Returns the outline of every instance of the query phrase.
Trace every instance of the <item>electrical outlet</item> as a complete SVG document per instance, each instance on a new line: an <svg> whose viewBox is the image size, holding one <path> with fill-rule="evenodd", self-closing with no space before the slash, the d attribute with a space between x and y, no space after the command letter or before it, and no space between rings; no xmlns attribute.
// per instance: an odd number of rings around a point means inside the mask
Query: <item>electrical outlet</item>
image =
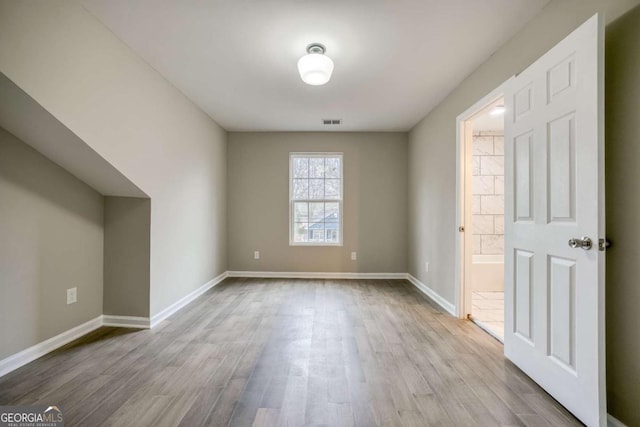
<svg viewBox="0 0 640 427"><path fill-rule="evenodd" d="M72 288L68 289L67 290L67 304L72 304L77 302L77 287Z"/></svg>
<svg viewBox="0 0 640 427"><path fill-rule="evenodd" d="M355 261L356 259L357 261L357 252L353 251L355 252L351 252L351 260Z"/></svg>
<svg viewBox="0 0 640 427"><path fill-rule="evenodd" d="M425 262L425 272L429 272L429 262Z"/></svg>
<svg viewBox="0 0 640 427"><path fill-rule="evenodd" d="M254 259L256 260L260 259L260 252L258 251L254 251Z"/></svg>

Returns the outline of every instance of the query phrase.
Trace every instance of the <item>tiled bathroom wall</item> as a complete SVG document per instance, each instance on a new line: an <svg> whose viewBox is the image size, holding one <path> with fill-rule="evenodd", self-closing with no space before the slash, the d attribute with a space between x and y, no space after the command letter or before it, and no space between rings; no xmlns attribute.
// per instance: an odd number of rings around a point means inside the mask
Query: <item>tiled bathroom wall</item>
<svg viewBox="0 0 640 427"><path fill-rule="evenodd" d="M504 255L504 138L503 131L480 131L473 134L473 189L472 194L473 254L492 255Z"/></svg>

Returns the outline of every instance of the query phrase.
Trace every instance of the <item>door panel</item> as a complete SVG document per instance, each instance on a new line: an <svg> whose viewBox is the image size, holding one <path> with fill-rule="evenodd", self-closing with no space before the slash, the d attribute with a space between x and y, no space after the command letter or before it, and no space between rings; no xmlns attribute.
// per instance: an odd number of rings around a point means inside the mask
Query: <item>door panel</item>
<svg viewBox="0 0 640 427"><path fill-rule="evenodd" d="M516 256L515 267L516 271L515 278L515 313L514 317L515 323L514 331L522 338L531 343L533 339L532 326L532 315L533 311L532 308L533 261L533 253L520 250L516 250Z"/></svg>
<svg viewBox="0 0 640 427"><path fill-rule="evenodd" d="M530 131L526 133L514 138L514 167L515 171L514 175L515 181L515 185L516 221L533 221L533 201L532 197L534 193L532 175L532 143L533 135Z"/></svg>
<svg viewBox="0 0 640 427"><path fill-rule="evenodd" d="M587 425L606 425L604 354L604 252L598 251L598 238L604 237L603 96L602 87L603 27L597 14L520 74L511 79L505 92L505 261L505 354L509 358ZM588 236L594 242L591 249L569 246L569 240Z"/></svg>
<svg viewBox="0 0 640 427"><path fill-rule="evenodd" d="M550 273L548 291L549 295L548 320L549 331L548 335L550 340L549 347L549 356L566 368L575 376L575 330L576 326L575 309L575 261L549 256L549 269Z"/></svg>
<svg viewBox="0 0 640 427"><path fill-rule="evenodd" d="M551 122L548 126L548 167L549 175L548 179L549 187L548 192L549 222L575 222L575 206L576 202L575 191L576 152L575 145L575 114L572 112Z"/></svg>
<svg viewBox="0 0 640 427"><path fill-rule="evenodd" d="M554 101L557 97L561 96L566 90L575 88L575 56L573 54L552 68L548 72L548 94L547 101L549 104Z"/></svg>

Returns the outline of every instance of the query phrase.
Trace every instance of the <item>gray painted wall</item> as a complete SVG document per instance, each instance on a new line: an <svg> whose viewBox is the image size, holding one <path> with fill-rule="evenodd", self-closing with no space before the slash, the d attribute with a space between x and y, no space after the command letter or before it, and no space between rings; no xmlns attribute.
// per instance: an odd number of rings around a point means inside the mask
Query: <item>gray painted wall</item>
<svg viewBox="0 0 640 427"><path fill-rule="evenodd" d="M0 6L0 71L152 199L151 224L151 269L150 312L152 316L212 279L226 270L226 132L122 42L76 1L37 2L21 2L1 1Z"/></svg>
<svg viewBox="0 0 640 427"><path fill-rule="evenodd" d="M607 382L610 413L630 426L640 425L640 342L638 336L640 329L640 318L637 314L640 299L639 268L640 250L638 243L640 236L640 192L638 188L640 173L637 163L640 158L640 6L607 27L606 40L606 163L607 235L615 243L607 253L607 308Z"/></svg>
<svg viewBox="0 0 640 427"><path fill-rule="evenodd" d="M74 2L0 2L0 70L89 145L152 197L151 230L151 291L150 314L154 314L226 269L226 211L229 215L229 270L405 271L408 245L408 270L449 301L453 301L453 233L455 229L455 117L511 75L523 69L596 11L605 11L610 21L637 4L638 0L553 0L533 21L472 74L410 132L407 154L403 134L230 134L228 199L226 195L226 136L224 131ZM2 242L17 241L17 246L0 243L1 263L26 252L20 262L2 267L2 325L23 321L26 332L2 329L2 342L14 342L0 354L7 355L100 314L102 306L100 287L102 278L102 211L98 194L70 176L50 178L64 171L49 164L28 175L12 168L1 156ZM637 200L632 198L637 180L633 166L622 167L622 159L633 158L637 136L637 98L630 95L637 89L637 38L637 17L612 27L608 33L636 51L617 50L609 43L608 75L607 98L607 139L620 138L617 146L607 148L609 232L618 248L612 247L609 258L609 400L612 413L630 425L637 421L638 392L638 349L633 307L637 259L634 238ZM292 248L288 247L287 152L308 150L345 151L345 246L341 248ZM78 279L80 303L57 309L59 292ZM59 193L57 182L66 190L51 197L43 188L35 189L32 180L48 172L45 188ZM258 219L250 202L271 202L273 207ZM65 268L64 261L44 257L50 254L89 261ZM33 234L41 226L45 236L23 239L15 233ZM409 235L404 225L389 227L390 221L404 221L408 216ZM351 262L347 256L351 250L359 251L359 261ZM262 250L262 260L254 262L251 256L254 249ZM64 230L73 230L79 241L69 239ZM615 212L614 200L620 200L625 208ZM42 276L47 280L46 291L38 288ZM405 168L408 163L408 213ZM430 261L430 273L424 271L424 261ZM266 231L255 224L273 224ZM9 288L17 280L27 285ZM379 137L390 141L374 143ZM325 262L317 265L318 254ZM18 49L13 41L22 40ZM39 212L50 213L39 219Z"/></svg>
<svg viewBox="0 0 640 427"><path fill-rule="evenodd" d="M407 246L407 135L403 133L228 133L228 230L229 270L252 271L392 272L406 272ZM289 152L331 152L344 152L344 215L343 247L311 247L289 246ZM353 251L358 252L358 260L352 262L349 255ZM260 260L253 260L254 249L261 252Z"/></svg>
<svg viewBox="0 0 640 427"><path fill-rule="evenodd" d="M0 127L0 359L13 354L101 315L103 291L103 197L94 190ZM77 287L78 303L66 305L66 288Z"/></svg>
<svg viewBox="0 0 640 427"><path fill-rule="evenodd" d="M409 135L409 272L449 301L454 303L454 234L456 229L455 214L456 117L512 75L524 69L596 12L604 12L609 23L640 2L636 0L553 0L521 31L472 74L418 124ZM640 399L640 374L637 362L640 358L636 335L615 334L621 341L607 352L610 367L620 362L621 366L608 373L610 413L632 426L638 415L637 403ZM609 41L607 55L617 55L623 69L614 73L609 59L606 73L607 89L612 90L613 85L622 85L616 89L622 99L612 99L612 93L607 93L607 146L611 143L611 132L621 132L628 144L637 144L637 110L627 110L638 99L630 100L632 92L637 90L637 43L633 52L623 49L624 55L615 52L617 48ZM614 284L609 283L608 297L620 300L638 275L633 268L635 261L624 270L628 277L623 285L610 270L607 276ZM607 321L619 324L620 320L610 320L612 314L637 325L634 312L622 306L613 308L610 303ZM633 211L626 208L622 216L629 219L618 229L609 217L607 224L612 230L635 229ZM608 215L612 215L612 194L622 194L623 189L615 189L607 182ZM615 154L618 159L633 158L631 154L622 152L635 149L627 147ZM635 184L624 187L624 192L633 191L636 183L628 176L623 180ZM621 130L611 130L612 121L625 124ZM616 82L610 75L622 74L627 78ZM427 274L422 265L428 260L432 266ZM615 166L607 159L608 175ZM624 289L611 294L613 285ZM627 234L623 239L633 238L633 234ZM608 268L621 265L608 263ZM629 352L624 357L619 352Z"/></svg>
<svg viewBox="0 0 640 427"><path fill-rule="evenodd" d="M150 277L150 228L151 200L142 198L112 197L105 197L104 206L104 288L103 313L107 315L113 315L149 317Z"/></svg>

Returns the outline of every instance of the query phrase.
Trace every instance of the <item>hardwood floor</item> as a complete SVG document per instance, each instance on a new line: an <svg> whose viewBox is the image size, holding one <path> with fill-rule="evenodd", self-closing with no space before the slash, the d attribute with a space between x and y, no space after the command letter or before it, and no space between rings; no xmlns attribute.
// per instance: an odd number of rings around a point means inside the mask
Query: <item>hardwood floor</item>
<svg viewBox="0 0 640 427"><path fill-rule="evenodd" d="M405 281L228 279L154 329L139 331L104 327L0 379L0 404L63 405L66 426L261 426L282 425L373 426L377 425L430 426L555 426L582 425L502 355L502 345L471 323L445 315Z"/></svg>

